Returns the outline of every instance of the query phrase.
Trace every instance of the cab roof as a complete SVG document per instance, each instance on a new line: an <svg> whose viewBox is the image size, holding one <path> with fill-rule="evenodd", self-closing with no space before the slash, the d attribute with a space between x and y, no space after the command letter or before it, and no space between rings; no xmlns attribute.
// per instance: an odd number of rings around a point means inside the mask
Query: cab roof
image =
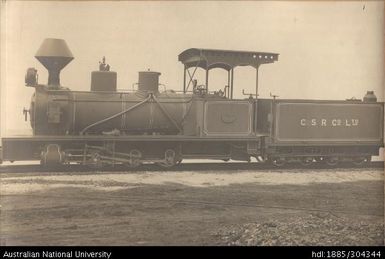
<svg viewBox="0 0 385 259"><path fill-rule="evenodd" d="M251 66L257 68L262 64L272 63L278 60L279 54L275 53L266 52L244 51L227 50L213 49L209 49L191 48L186 50L179 54L178 60L184 64L186 68L195 67L200 67L206 70L209 70L215 68L220 68L224 69L228 71L238 66Z"/></svg>

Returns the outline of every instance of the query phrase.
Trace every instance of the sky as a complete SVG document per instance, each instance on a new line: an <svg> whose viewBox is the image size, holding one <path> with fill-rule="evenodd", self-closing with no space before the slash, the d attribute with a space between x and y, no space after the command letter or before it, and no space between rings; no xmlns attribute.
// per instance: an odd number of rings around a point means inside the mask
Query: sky
<svg viewBox="0 0 385 259"><path fill-rule="evenodd" d="M150 69L162 73L160 80L168 89L181 90L183 86L183 66L178 60L178 54L189 48L206 48L271 52L280 54L278 62L261 66L259 77L259 93L261 98L268 98L271 93L281 98L298 99L344 99L353 97L362 98L368 90L374 90L380 102L384 100L384 1L358 2L279 2L199 1L177 2L173 1L119 2L88 1L84 2L6 1L2 8L1 111L1 136L30 132L30 123L24 121L23 107L28 108L34 89L24 86L24 77L28 66L38 69L39 83L47 83L47 70L33 57L45 37L65 39L75 58L61 73L61 84L73 90L90 90L90 72L98 69L98 63L103 56L118 75L118 89L130 89L137 80L139 71ZM244 98L241 91L252 92L255 87L255 73L253 68L240 67L235 69L234 92L236 98ZM223 88L227 81L227 71L211 70L209 84L211 91ZM198 81L203 84L203 71L200 71Z"/></svg>

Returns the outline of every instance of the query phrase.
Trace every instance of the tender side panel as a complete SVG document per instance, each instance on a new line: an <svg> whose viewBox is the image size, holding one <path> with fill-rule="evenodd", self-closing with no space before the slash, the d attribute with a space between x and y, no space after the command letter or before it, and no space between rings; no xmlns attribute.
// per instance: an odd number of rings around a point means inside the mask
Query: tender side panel
<svg viewBox="0 0 385 259"><path fill-rule="evenodd" d="M377 103L370 104L366 103L356 103L352 104L346 103L325 103L277 102L275 105L275 120L274 139L276 143L292 143L296 142L305 143L318 143L323 142L331 143L335 142L342 143L352 142L357 143L382 143L383 139L383 127L382 123L383 113L383 104Z"/></svg>
<svg viewBox="0 0 385 259"><path fill-rule="evenodd" d="M253 107L251 103L247 101L208 101L205 103L204 118L204 127L203 131L205 135L212 136L227 135L232 136L230 135L246 136L252 134L253 128L252 124L253 118Z"/></svg>

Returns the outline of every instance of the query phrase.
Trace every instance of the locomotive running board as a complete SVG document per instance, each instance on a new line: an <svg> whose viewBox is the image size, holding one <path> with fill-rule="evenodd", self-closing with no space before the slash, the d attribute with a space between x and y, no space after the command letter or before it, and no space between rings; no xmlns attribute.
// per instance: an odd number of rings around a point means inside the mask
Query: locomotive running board
<svg viewBox="0 0 385 259"><path fill-rule="evenodd" d="M97 135L87 135L83 136L15 136L3 138L2 143L15 141L50 142L54 142L79 141L127 141L131 142L152 141L174 141L178 142L193 141L240 141L244 142L251 141L257 141L261 137L266 135L252 135L247 137L241 136L231 136L233 137L225 136L193 136L171 135L151 135L119 136Z"/></svg>

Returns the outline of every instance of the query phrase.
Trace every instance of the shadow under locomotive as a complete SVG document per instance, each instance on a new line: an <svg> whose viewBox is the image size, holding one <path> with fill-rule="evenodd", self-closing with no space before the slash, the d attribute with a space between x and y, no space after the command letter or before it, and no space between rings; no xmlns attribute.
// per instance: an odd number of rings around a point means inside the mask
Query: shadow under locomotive
<svg viewBox="0 0 385 259"><path fill-rule="evenodd" d="M42 165L64 165L74 163L100 168L109 165L123 165L133 169L143 164L154 163L162 167L169 168L181 163L183 159L208 159L248 161L254 156L258 162L270 162L278 167L290 162L299 162L306 167L321 162L333 167L342 161L361 165L370 161L371 156L378 155L379 148L383 146L383 115L384 103L378 102L373 92L369 90L363 100L298 100L278 99L274 96L270 99L258 98L258 72L260 65L277 62L279 54L274 53L202 49L187 49L178 56L184 67L184 78L183 91L159 90L159 72L149 71L140 71L136 91L117 91L117 75L103 59L98 70L91 73L91 91L74 91L60 85L60 72L74 57L63 39L46 39L35 56L49 71L48 84L37 83L37 69L28 68L25 80L27 86L36 88L29 110L24 109L25 117L29 114L33 135L28 137L7 137L2 139L2 161L40 160ZM252 66L256 72L256 91L244 99L234 99L234 69L238 66ZM228 83L223 89L209 91L208 83L209 71L215 68L227 70ZM199 85L194 77L198 68L206 71L206 84Z"/></svg>

